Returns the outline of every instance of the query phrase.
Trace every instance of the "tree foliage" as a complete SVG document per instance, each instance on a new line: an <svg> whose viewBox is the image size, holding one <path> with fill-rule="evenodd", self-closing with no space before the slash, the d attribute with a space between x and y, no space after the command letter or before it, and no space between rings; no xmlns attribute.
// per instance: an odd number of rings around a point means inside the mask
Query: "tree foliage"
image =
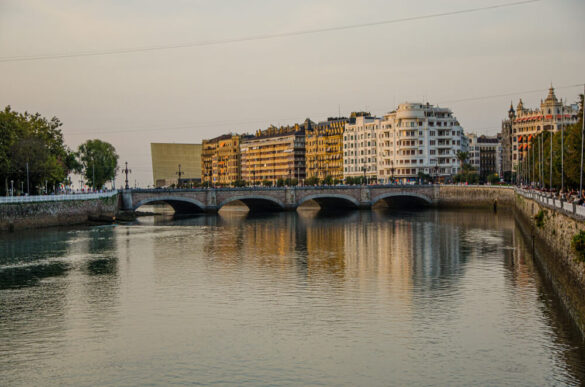
<svg viewBox="0 0 585 387"><path fill-rule="evenodd" d="M97 139L89 140L79 146L78 151L79 159L82 165L84 177L89 184L97 189L101 189L107 181L113 180L118 169L118 156L114 147L110 144Z"/></svg>
<svg viewBox="0 0 585 387"><path fill-rule="evenodd" d="M305 185L310 186L314 186L319 184L319 178L315 176L313 176L308 178L307 178L304 183Z"/></svg>
<svg viewBox="0 0 585 387"><path fill-rule="evenodd" d="M46 186L52 192L53 186L66 181L68 174L78 169L75 154L65 146L61 129L62 124L55 116L49 120L43 117L39 113L31 114L27 112L19 113L12 110L8 105L0 114L0 177L3 183L0 187L0 193L4 195L9 191L9 180L15 181L15 191L22 187L26 193L27 187L27 180L26 173L28 164L30 190L30 194L41 193Z"/></svg>

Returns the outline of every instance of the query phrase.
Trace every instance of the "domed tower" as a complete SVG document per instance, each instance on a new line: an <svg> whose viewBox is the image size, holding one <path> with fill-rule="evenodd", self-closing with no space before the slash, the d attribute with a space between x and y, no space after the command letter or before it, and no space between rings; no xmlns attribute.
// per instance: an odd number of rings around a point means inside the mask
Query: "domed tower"
<svg viewBox="0 0 585 387"><path fill-rule="evenodd" d="M541 104L541 110L543 114L560 114L560 109L562 102L559 101L556 96L552 84L551 85L548 94L545 100Z"/></svg>

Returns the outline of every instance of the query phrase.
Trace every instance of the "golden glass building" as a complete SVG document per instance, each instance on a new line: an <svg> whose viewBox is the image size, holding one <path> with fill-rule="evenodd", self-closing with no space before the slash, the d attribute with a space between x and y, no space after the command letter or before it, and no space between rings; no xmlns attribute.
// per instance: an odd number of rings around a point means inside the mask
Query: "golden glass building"
<svg viewBox="0 0 585 387"><path fill-rule="evenodd" d="M306 173L307 177L315 177L323 179L330 175L334 179L343 180L343 134L345 129L345 125L350 119L343 117L337 117L335 118L328 118L328 120L317 124L306 131Z"/></svg>
<svg viewBox="0 0 585 387"><path fill-rule="evenodd" d="M266 180L276 184L278 179L297 178L300 182L306 178L305 152L305 132L313 127L314 123L308 119L302 124L277 128L272 126L263 131L258 131L254 137L244 139L241 144L242 177L244 181L256 184Z"/></svg>
<svg viewBox="0 0 585 387"><path fill-rule="evenodd" d="M180 178L183 185L201 181L201 158L202 144L196 144L158 143L151 143L151 155L153 175L153 182L155 187L164 187L178 184ZM179 165L181 174L179 177Z"/></svg>
<svg viewBox="0 0 585 387"><path fill-rule="evenodd" d="M240 143L242 139L252 137L231 134L227 134L208 140L203 140L201 157L202 171L202 182L214 185L230 185L242 179L241 174L241 158Z"/></svg>

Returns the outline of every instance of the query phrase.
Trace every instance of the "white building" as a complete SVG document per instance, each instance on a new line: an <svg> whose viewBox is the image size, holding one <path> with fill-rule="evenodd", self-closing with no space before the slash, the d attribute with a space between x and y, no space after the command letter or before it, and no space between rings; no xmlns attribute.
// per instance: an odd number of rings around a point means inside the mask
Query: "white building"
<svg viewBox="0 0 585 387"><path fill-rule="evenodd" d="M367 113L351 113L350 122L346 124L343 139L344 178L365 176L370 179L377 177L377 163L376 132L380 126L380 118L373 117Z"/></svg>
<svg viewBox="0 0 585 387"><path fill-rule="evenodd" d="M428 104L416 103L404 103L399 105L398 109L385 115L376 130L377 144L377 178L380 183L392 182L392 178L401 182L411 181L417 178L420 172L442 179L458 173L460 165L456 155L465 145L464 131L450 109L437 107Z"/></svg>

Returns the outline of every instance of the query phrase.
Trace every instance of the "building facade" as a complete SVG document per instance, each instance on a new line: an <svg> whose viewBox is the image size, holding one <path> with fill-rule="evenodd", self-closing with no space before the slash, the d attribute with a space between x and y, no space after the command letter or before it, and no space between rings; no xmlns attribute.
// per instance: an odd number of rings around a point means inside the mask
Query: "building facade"
<svg viewBox="0 0 585 387"><path fill-rule="evenodd" d="M377 139L377 163L378 183L388 183L393 181L404 182L413 181L419 177L419 173L430 175L440 181L458 173L460 168L457 155L465 146L464 131L450 109L419 103L404 103L399 105L398 109L385 115L376 126L375 132Z"/></svg>
<svg viewBox="0 0 585 387"><path fill-rule="evenodd" d="M200 183L202 173L201 164L202 144L186 144L164 143L151 143L151 155L153 175L153 182L155 187L165 187L179 184L179 176L182 184Z"/></svg>
<svg viewBox="0 0 585 387"><path fill-rule="evenodd" d="M203 167L202 170L202 179L204 183L208 183L212 185L230 185L242 179L241 174L241 160L240 141L247 136L228 134L208 140L203 140L202 147L201 163Z"/></svg>
<svg viewBox="0 0 585 387"><path fill-rule="evenodd" d="M259 184L266 180L274 184L280 179L295 178L302 182L306 177L305 138L306 131L312 129L314 123L308 119L302 124L277 128L273 126L263 131L258 131L255 136L244 139L241 143L241 170L243 181L254 184Z"/></svg>
<svg viewBox="0 0 585 387"><path fill-rule="evenodd" d="M516 172L519 163L526 158L533 138L537 135L545 131L550 132L556 132L562 128L572 125L578 121L578 107L574 105L566 105L557 99L552 85L545 100L541 100L540 108L536 109L525 109L522 99L520 99L515 111L511 103L508 113L508 119L502 122L502 129L503 155L502 160L504 175L510 175Z"/></svg>
<svg viewBox="0 0 585 387"><path fill-rule="evenodd" d="M316 177L320 179L324 179L329 176L338 180L342 180L344 172L343 155L343 135L346 125L350 120L345 117L335 117L319 123L306 130L305 134L306 136L306 173L307 177Z"/></svg>
<svg viewBox="0 0 585 387"><path fill-rule="evenodd" d="M482 182L486 182L488 176L495 174L501 177L502 173L501 163L502 147L499 136L486 136L484 135L478 136L472 133L466 135L468 142L468 146L467 150L468 154L468 163L475 168Z"/></svg>
<svg viewBox="0 0 585 387"><path fill-rule="evenodd" d="M370 180L377 180L377 151L376 132L380 126L381 119L373 116L366 112L351 113L349 122L345 126L345 130L343 134L343 172L344 178L351 177L365 177Z"/></svg>

